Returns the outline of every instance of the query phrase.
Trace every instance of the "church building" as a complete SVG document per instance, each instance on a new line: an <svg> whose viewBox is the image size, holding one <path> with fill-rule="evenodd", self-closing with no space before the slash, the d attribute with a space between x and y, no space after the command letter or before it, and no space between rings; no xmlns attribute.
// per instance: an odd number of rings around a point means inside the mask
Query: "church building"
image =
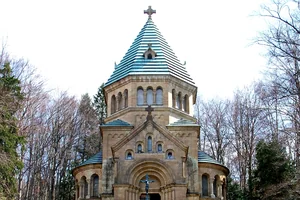
<svg viewBox="0 0 300 200"><path fill-rule="evenodd" d="M82 199L105 200L193 200L226 199L226 181L229 169L211 157L207 153L198 150L200 135L200 128L193 114L193 108L197 95L197 87L185 67L178 59L152 20L152 15L156 12L150 7L143 12L148 16L147 21L123 58L120 63L116 65L114 70L104 87L105 98L107 106L107 117L104 124L100 128L102 136L102 150L72 170L76 187L75 195L76 200Z"/></svg>

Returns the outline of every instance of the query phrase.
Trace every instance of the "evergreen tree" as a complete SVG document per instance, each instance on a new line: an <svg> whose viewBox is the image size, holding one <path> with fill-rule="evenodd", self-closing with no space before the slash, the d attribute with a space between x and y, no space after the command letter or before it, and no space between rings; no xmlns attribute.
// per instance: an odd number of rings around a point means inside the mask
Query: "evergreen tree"
<svg viewBox="0 0 300 200"><path fill-rule="evenodd" d="M99 123L99 125L103 124L105 119L107 115L107 108L105 99L104 88L104 82L98 89L97 95L96 93L94 96L94 100L93 105L95 109Z"/></svg>
<svg viewBox="0 0 300 200"><path fill-rule="evenodd" d="M21 93L20 81L13 76L12 70L9 63L4 63L4 65L0 67L0 161L0 199L2 194L9 199L12 199L16 192L16 180L15 176L22 167L22 162L18 158L17 148L22 146L24 142L22 137L18 136L17 123L17 119L15 118L15 114L20 108L23 97Z"/></svg>
<svg viewBox="0 0 300 200"><path fill-rule="evenodd" d="M263 199L275 199L275 196L268 198L267 197L270 193L275 194L275 192L270 190L278 187L279 185L278 190L281 188L280 185L284 185L287 180L291 180L293 176L292 176L294 171L294 167L289 159L287 158L285 150L278 142L274 141L268 142L260 141L257 145L256 149L256 153L257 167L254 173L255 186L259 196ZM283 196L285 200L285 198L281 191L276 191L278 192L277 196Z"/></svg>
<svg viewBox="0 0 300 200"><path fill-rule="evenodd" d="M228 200L245 200L244 194L243 191L238 183L233 181L233 179L229 177L228 180L228 185L227 189Z"/></svg>

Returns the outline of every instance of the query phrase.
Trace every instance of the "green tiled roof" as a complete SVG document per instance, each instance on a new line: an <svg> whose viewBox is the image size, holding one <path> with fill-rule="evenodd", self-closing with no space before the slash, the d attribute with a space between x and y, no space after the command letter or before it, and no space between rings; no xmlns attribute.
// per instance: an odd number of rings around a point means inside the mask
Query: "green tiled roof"
<svg viewBox="0 0 300 200"><path fill-rule="evenodd" d="M225 166L216 160L214 159L206 153L202 151L198 151L198 163L209 163L219 165L225 167L229 172L229 169Z"/></svg>
<svg viewBox="0 0 300 200"><path fill-rule="evenodd" d="M87 160L79 165L78 167L91 164L102 164L102 151L98 152L98 153Z"/></svg>
<svg viewBox="0 0 300 200"><path fill-rule="evenodd" d="M132 125L122 120L118 119L110 122L109 122L106 124L101 125L102 127L109 126L132 126Z"/></svg>
<svg viewBox="0 0 300 200"><path fill-rule="evenodd" d="M173 123L169 124L169 126L199 126L197 123L189 120L183 119L182 118L177 121Z"/></svg>
<svg viewBox="0 0 300 200"><path fill-rule="evenodd" d="M195 85L195 83L187 72L185 66L179 61L166 41L161 34L156 26L153 22L151 18L149 18L129 49L119 64L115 66L115 70L111 76L105 84L105 86L109 85L127 76L134 75L170 75L178 78L190 84ZM152 59L148 59L144 58L143 54L149 49L149 44L151 44L151 49L156 53L156 57Z"/></svg>

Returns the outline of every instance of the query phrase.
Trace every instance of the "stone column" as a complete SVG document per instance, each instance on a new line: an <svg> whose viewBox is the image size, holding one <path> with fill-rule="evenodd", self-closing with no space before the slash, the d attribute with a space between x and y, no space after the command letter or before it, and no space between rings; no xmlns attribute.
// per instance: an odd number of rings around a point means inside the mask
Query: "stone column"
<svg viewBox="0 0 300 200"><path fill-rule="evenodd" d="M144 94L143 99L144 100L143 105L147 105L147 87L145 91L144 89L144 93L143 96Z"/></svg>
<svg viewBox="0 0 300 200"><path fill-rule="evenodd" d="M125 200L129 200L129 189L127 189L125 193Z"/></svg>
<svg viewBox="0 0 300 200"><path fill-rule="evenodd" d="M156 99L156 89L153 88L153 104L156 105L157 104Z"/></svg>
<svg viewBox="0 0 300 200"><path fill-rule="evenodd" d="M214 182L214 178L212 178L210 179L211 187L211 197L214 198L215 198L214 191L214 186L213 188Z"/></svg>
<svg viewBox="0 0 300 200"><path fill-rule="evenodd" d="M227 186L225 180L223 182L222 188L223 186L224 190L222 193L223 199L226 200L227 194Z"/></svg>
<svg viewBox="0 0 300 200"><path fill-rule="evenodd" d="M131 200L134 200L135 192L134 194L134 189L132 187L130 191L131 191Z"/></svg>
<svg viewBox="0 0 300 200"><path fill-rule="evenodd" d="M81 182L79 184L79 199L85 198L83 197L84 195L84 184L85 183Z"/></svg>
<svg viewBox="0 0 300 200"><path fill-rule="evenodd" d="M132 200L138 200L138 192L136 188L135 187L134 194L134 199Z"/></svg>
<svg viewBox="0 0 300 200"><path fill-rule="evenodd" d="M172 200L176 200L175 191L174 189L171 189L172 196Z"/></svg>
<svg viewBox="0 0 300 200"><path fill-rule="evenodd" d="M182 177L186 178L186 157L182 157Z"/></svg>
<svg viewBox="0 0 300 200"><path fill-rule="evenodd" d="M219 196L222 200L223 199L222 190L222 186L223 182L221 180L220 183L218 185L218 198Z"/></svg>
<svg viewBox="0 0 300 200"><path fill-rule="evenodd" d="M90 194L91 190L90 192L91 188L91 181L90 183L91 180L90 179L86 179L88 187L88 192L86 198L90 198Z"/></svg>
<svg viewBox="0 0 300 200"><path fill-rule="evenodd" d="M78 194L77 196L78 192L78 184L76 182L75 187L75 200L79 199L78 198Z"/></svg>

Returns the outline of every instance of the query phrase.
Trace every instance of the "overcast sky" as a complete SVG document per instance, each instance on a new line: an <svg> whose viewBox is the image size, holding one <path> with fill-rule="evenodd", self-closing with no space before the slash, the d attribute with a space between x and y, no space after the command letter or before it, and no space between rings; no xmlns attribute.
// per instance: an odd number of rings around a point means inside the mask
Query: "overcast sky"
<svg viewBox="0 0 300 200"><path fill-rule="evenodd" d="M108 80L114 69L114 62L119 63L146 22L148 16L142 13L150 5L157 11L152 17L154 22L178 58L183 64L186 60L186 68L198 87L198 93L206 98L223 97L230 97L236 88L249 84L260 77L260 73L266 65L266 59L261 56L263 49L257 46L251 46L251 41L265 26L264 20L257 17L250 17L251 13L259 10L261 4L267 0L223 0L207 1L191 0L187 1L155 0L114 0L110 1L92 0L81 1L77 0L55 0L47 1L35 0L0 0L0 37L7 42L9 52L14 56L24 58L37 68L39 73L46 79L48 87L67 91L72 95L80 96L88 92L90 96L95 94L99 86Z"/></svg>

